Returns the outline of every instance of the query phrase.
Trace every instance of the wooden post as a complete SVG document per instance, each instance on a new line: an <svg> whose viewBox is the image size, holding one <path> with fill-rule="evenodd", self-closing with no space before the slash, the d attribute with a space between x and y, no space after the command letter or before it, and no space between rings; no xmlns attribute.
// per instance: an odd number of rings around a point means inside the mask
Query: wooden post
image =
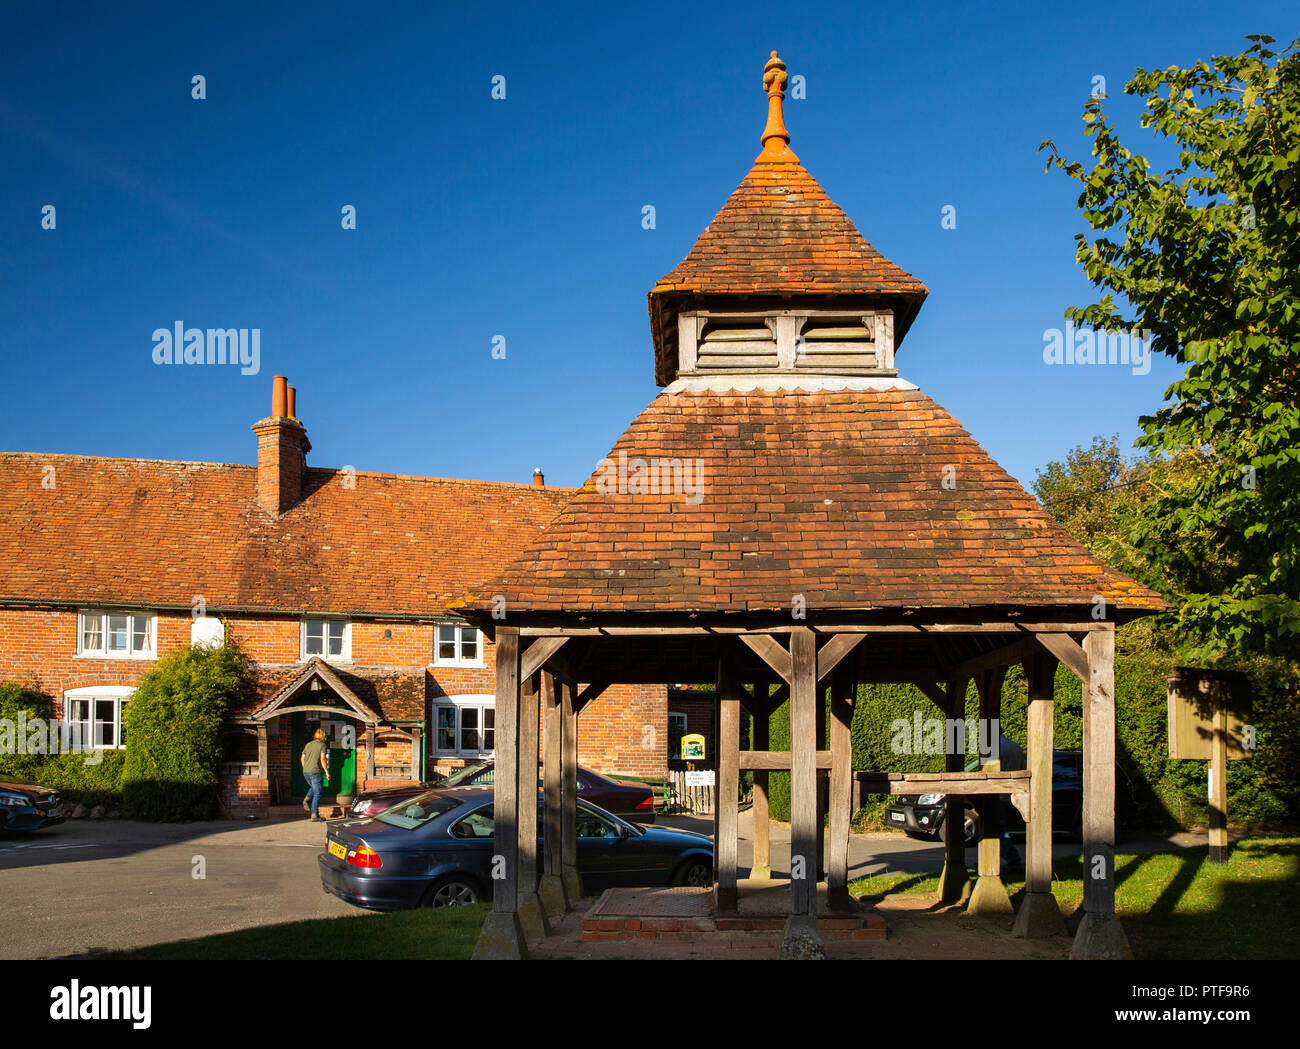
<svg viewBox="0 0 1300 1049"><path fill-rule="evenodd" d="M562 777L561 822L561 873L567 902L572 906L582 897L582 885L577 863L576 817L578 732L576 702L576 685L571 682L561 682L561 763Z"/></svg>
<svg viewBox="0 0 1300 1049"><path fill-rule="evenodd" d="M948 794L945 800L944 830L946 839L945 850L945 864L940 878L939 893L941 902L945 904L961 903L969 898L972 888L965 860L964 827L964 814L965 800L964 796ZM967 680L949 681L947 686L948 710L943 712L951 718L964 718ZM945 771L962 771L964 766L963 754L947 753L945 757Z"/></svg>
<svg viewBox="0 0 1300 1049"><path fill-rule="evenodd" d="M543 833L544 853L544 869L537 892L546 915L562 914L569 909L562 878L562 713L560 689L553 674L544 671L542 679L543 747L543 787L545 820Z"/></svg>
<svg viewBox="0 0 1300 1049"><path fill-rule="evenodd" d="M817 769L816 774L816 880L820 883L826 879L825 845L825 829L828 795L828 770ZM827 722L829 685L825 687L818 685L816 692L816 705L815 709L816 725L816 751L825 751L827 747Z"/></svg>
<svg viewBox="0 0 1300 1049"><path fill-rule="evenodd" d="M519 636L517 627L498 626L496 631L495 750L494 803L493 908L485 920L472 957L485 960L526 958L528 954L523 930L518 918L518 814L517 775L519 760L517 731L519 712Z"/></svg>
<svg viewBox="0 0 1300 1049"><path fill-rule="evenodd" d="M771 876L770 855L769 772L755 770L753 774L753 860L749 878L756 880L769 880ZM769 747L770 713L769 688L765 682L754 682L754 711L752 719L752 751L766 751Z"/></svg>
<svg viewBox="0 0 1300 1049"><path fill-rule="evenodd" d="M1071 959L1132 959L1132 952L1115 911L1114 822L1115 762L1115 705L1113 664L1115 637L1113 624L1106 623L1103 627L1089 631L1083 646L1088 665L1088 678L1083 697L1083 823L1084 841L1083 898L1084 914L1070 952Z"/></svg>
<svg viewBox="0 0 1300 1049"><path fill-rule="evenodd" d="M737 831L738 809L740 690L736 653L729 647L719 659L717 687L720 712L718 739L717 779L715 797L717 834L715 844L717 873L716 900L718 911L726 913L735 912L737 905Z"/></svg>
<svg viewBox="0 0 1300 1049"><path fill-rule="evenodd" d="M967 907L968 913L988 915L1013 914L1013 908L1000 876L1001 834L1001 795L983 795L979 798L980 826L981 833L978 845L978 878ZM982 767L988 771L1001 771L1000 724L1000 709L1001 689L1005 676L1005 670L995 669L981 673L977 682L980 704L981 736L986 732L992 739L993 753L986 762L981 754Z"/></svg>
<svg viewBox="0 0 1300 1049"><path fill-rule="evenodd" d="M414 726L410 729L411 743L411 781L420 782L421 778L423 747L423 734L420 726Z"/></svg>
<svg viewBox="0 0 1300 1049"><path fill-rule="evenodd" d="M538 829L539 701L541 686L541 673L537 672L521 683L518 737L518 813L519 861L518 909L519 919L526 935L531 938L540 938L549 935L549 925L538 894Z"/></svg>
<svg viewBox="0 0 1300 1049"><path fill-rule="evenodd" d="M850 906L848 887L848 869L851 810L852 778L851 725L856 692L856 679L851 668L840 666L832 674L830 742L831 757L830 784L830 817L827 880L828 905L833 910L848 910Z"/></svg>
<svg viewBox="0 0 1300 1049"><path fill-rule="evenodd" d="M811 628L799 626L792 629L790 640L791 676L791 890L790 909L780 949L780 958L825 958L825 952L817 920L817 886L815 880L816 848L816 717L817 701L816 638Z"/></svg>
<svg viewBox="0 0 1300 1049"><path fill-rule="evenodd" d="M262 779L268 779L268 743L267 726L265 722L258 722L256 730L256 734L258 750L258 765L257 778Z"/></svg>
<svg viewBox="0 0 1300 1049"><path fill-rule="evenodd" d="M1228 733L1227 698L1224 687L1216 681L1213 693L1215 700L1209 769L1209 807L1208 858L1211 863L1227 864L1229 848L1227 828L1227 771Z"/></svg>
<svg viewBox="0 0 1300 1049"><path fill-rule="evenodd" d="M1067 933L1052 886L1053 717L1054 678L1058 662L1052 654L1044 652L1033 656L1024 662L1028 699L1027 722L1027 765L1031 776L1026 825L1025 890L1013 927L1013 935L1023 938L1044 938Z"/></svg>

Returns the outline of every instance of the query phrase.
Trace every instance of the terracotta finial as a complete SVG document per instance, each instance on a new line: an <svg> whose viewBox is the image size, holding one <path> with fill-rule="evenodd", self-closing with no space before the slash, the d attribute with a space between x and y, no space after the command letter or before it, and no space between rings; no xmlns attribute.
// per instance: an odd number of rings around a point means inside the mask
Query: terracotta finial
<svg viewBox="0 0 1300 1049"><path fill-rule="evenodd" d="M763 151L757 159L761 161L780 162L797 162L798 158L789 148L790 136L785 126L782 106L787 78L785 63L779 57L777 51L773 50L764 70L763 84L769 100L768 120L762 136Z"/></svg>

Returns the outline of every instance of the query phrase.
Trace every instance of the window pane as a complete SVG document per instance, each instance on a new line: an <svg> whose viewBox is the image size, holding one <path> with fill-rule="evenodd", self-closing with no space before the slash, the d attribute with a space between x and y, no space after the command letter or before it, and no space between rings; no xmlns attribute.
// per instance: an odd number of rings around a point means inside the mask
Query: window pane
<svg viewBox="0 0 1300 1049"><path fill-rule="evenodd" d="M119 703L119 723L118 742L120 746L126 746L127 737L124 714L128 704L128 701L124 699Z"/></svg>
<svg viewBox="0 0 1300 1049"><path fill-rule="evenodd" d="M153 618L149 616L133 616L132 652L151 653L153 649Z"/></svg>
<svg viewBox="0 0 1300 1049"><path fill-rule="evenodd" d="M484 726L484 733L483 748L484 752L494 752L494 707L486 707L483 712Z"/></svg>
<svg viewBox="0 0 1300 1049"><path fill-rule="evenodd" d="M108 652L123 653L129 652L129 622L131 617L124 615L108 615L107 620L107 648Z"/></svg>
<svg viewBox="0 0 1300 1049"><path fill-rule="evenodd" d="M111 747L116 746L115 701L109 700L94 700L94 741L96 746Z"/></svg>
<svg viewBox="0 0 1300 1049"><path fill-rule="evenodd" d="M461 749L478 751L479 747L479 734L478 729L480 712L478 708L462 708L461 713Z"/></svg>
<svg viewBox="0 0 1300 1049"><path fill-rule="evenodd" d="M89 746L91 741L90 730L90 701L85 699L68 700L65 711L65 720L70 723L80 745Z"/></svg>
<svg viewBox="0 0 1300 1049"><path fill-rule="evenodd" d="M323 642L323 621L309 621L305 624L304 633L304 652L306 656L324 655Z"/></svg>
<svg viewBox="0 0 1300 1049"><path fill-rule="evenodd" d="M93 651L97 652L102 650L102 615L82 615L81 619L82 651L87 652Z"/></svg>
<svg viewBox="0 0 1300 1049"><path fill-rule="evenodd" d="M452 625L438 625L437 630L437 640L436 645L437 659L441 661L454 662L456 658L456 627Z"/></svg>
<svg viewBox="0 0 1300 1049"><path fill-rule="evenodd" d="M437 711L436 738L436 749L446 751L452 751L456 749L455 744L456 713L455 708L447 706L438 706Z"/></svg>
<svg viewBox="0 0 1300 1049"><path fill-rule="evenodd" d="M341 656L343 652L343 645L345 624L340 622L330 622L328 626L329 654L332 656Z"/></svg>
<svg viewBox="0 0 1300 1049"><path fill-rule="evenodd" d="M467 661L478 661L478 631L473 628L463 628L461 634L461 659Z"/></svg>

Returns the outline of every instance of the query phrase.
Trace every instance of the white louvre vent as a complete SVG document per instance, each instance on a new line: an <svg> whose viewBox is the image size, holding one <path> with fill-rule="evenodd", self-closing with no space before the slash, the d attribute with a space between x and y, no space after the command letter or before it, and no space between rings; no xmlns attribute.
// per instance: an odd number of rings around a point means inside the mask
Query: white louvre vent
<svg viewBox="0 0 1300 1049"><path fill-rule="evenodd" d="M696 369L703 371L739 371L776 369L778 363L776 334L773 329L761 318L728 319L722 318L710 318L705 323L698 343Z"/></svg>
<svg viewBox="0 0 1300 1049"><path fill-rule="evenodd" d="M678 314L678 371L679 375L704 374L791 373L841 375L894 375L893 310L848 313L825 311L783 310L748 313L696 312Z"/></svg>
<svg viewBox="0 0 1300 1049"><path fill-rule="evenodd" d="M880 366L875 344L874 315L839 317L808 317L796 342L795 368L827 372L874 370Z"/></svg>

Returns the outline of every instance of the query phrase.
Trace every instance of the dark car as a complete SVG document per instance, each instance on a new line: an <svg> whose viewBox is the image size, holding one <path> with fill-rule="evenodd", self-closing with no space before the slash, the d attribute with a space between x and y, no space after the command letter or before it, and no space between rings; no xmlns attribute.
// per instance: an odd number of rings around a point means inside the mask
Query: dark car
<svg viewBox="0 0 1300 1049"><path fill-rule="evenodd" d="M1054 835L1063 834L1082 840L1082 750L1058 749L1053 752L1052 826ZM910 836L947 841L947 829L945 825L946 799L943 794L903 795L885 808L887 825L904 830ZM1117 830L1132 822L1136 809L1133 785L1127 774L1117 764L1115 802ZM965 844L974 845L980 836L980 818L977 810L968 804L964 810L963 837ZM1007 796L1003 796L1001 807L1003 827L1013 833L1024 830L1024 820ZM978 763L971 763L966 771L973 771Z"/></svg>
<svg viewBox="0 0 1300 1049"><path fill-rule="evenodd" d="M34 785L0 782L0 831L17 832L29 832L64 822L64 816L59 794L48 788Z"/></svg>
<svg viewBox="0 0 1300 1049"><path fill-rule="evenodd" d="M327 827L326 851L317 857L323 890L350 903L378 911L429 906L460 906L492 900L493 792L489 787L433 789L382 811L373 819L335 821ZM714 857L711 840L697 833L633 824L582 800L577 803L578 866L585 892L617 886L711 885ZM540 837L537 862L543 862Z"/></svg>
<svg viewBox="0 0 1300 1049"><path fill-rule="evenodd" d="M580 766L576 769L579 798L630 821L641 823L653 823L655 818L653 788L644 783L617 781ZM366 792L357 795L349 809L349 815L353 817L374 816L391 806L410 799L431 789L464 786L488 787L494 783L494 763L489 760L474 763L449 776L426 782Z"/></svg>

